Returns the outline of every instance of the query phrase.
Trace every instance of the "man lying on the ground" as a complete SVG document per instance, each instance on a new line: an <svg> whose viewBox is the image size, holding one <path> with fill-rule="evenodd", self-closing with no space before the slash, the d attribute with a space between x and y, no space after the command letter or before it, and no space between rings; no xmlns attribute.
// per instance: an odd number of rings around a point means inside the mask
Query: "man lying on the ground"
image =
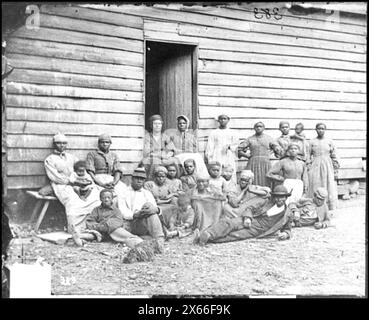
<svg viewBox="0 0 369 320"><path fill-rule="evenodd" d="M253 238L261 238L278 233L278 240L288 240L291 236L291 213L285 203L287 199L287 197L291 195L283 185L277 185L271 193L271 199L266 199L260 198L256 201L237 217L230 219L223 219L200 233L198 230L195 230L194 244L204 245L209 242L214 242L214 243L235 241Z"/></svg>
<svg viewBox="0 0 369 320"><path fill-rule="evenodd" d="M240 174L239 183L233 191L228 192L227 197L229 202L225 204L223 209L225 217L231 218L240 216L243 211L245 211L248 205L252 205L250 201L254 199L256 200L261 197L266 199L266 198L270 197L270 191L271 191L269 187L264 187L253 185L252 184L254 177L254 175L251 170L243 170Z"/></svg>
<svg viewBox="0 0 369 320"><path fill-rule="evenodd" d="M292 225L297 227L314 225L315 229L327 228L330 224L330 219L328 213L329 212L328 207L326 203L326 198L328 197L328 193L325 188L319 187L314 193L313 199L309 198L301 198L299 201L289 204L289 208L293 214L293 220Z"/></svg>

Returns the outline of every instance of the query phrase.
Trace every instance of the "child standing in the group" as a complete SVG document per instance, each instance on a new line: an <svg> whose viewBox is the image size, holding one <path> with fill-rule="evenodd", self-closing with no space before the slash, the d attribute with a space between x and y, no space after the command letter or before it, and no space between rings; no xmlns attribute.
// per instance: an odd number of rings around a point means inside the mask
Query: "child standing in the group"
<svg viewBox="0 0 369 320"><path fill-rule="evenodd" d="M232 179L234 172L234 170L232 166L228 165L223 168L222 176L225 180L226 193L236 191L237 187L237 185Z"/></svg>
<svg viewBox="0 0 369 320"><path fill-rule="evenodd" d="M192 159L187 159L184 163L185 175L180 178L182 183L183 189L184 191L188 191L193 189L196 185L197 181L196 166L195 161Z"/></svg>
<svg viewBox="0 0 369 320"><path fill-rule="evenodd" d="M306 161L309 154L309 145L308 140L307 142L304 132L303 134L304 129L304 125L302 123L298 123L295 127L295 134L290 137L291 142L293 142L299 145L299 151L298 158L301 160Z"/></svg>
<svg viewBox="0 0 369 320"><path fill-rule="evenodd" d="M73 189L78 195L82 200L84 200L90 195L94 185L92 178L87 172L86 169L86 162L84 161L77 161L74 165L74 171L71 175L70 177L70 181L74 184Z"/></svg>
<svg viewBox="0 0 369 320"><path fill-rule="evenodd" d="M191 200L189 196L185 193L181 193L178 198L178 206L176 214L169 224L169 230L167 233L167 237L171 238L172 237L179 236L180 238L184 237L188 235L192 232L192 227L194 222L195 214L193 209L191 206Z"/></svg>
<svg viewBox="0 0 369 320"><path fill-rule="evenodd" d="M176 165L172 164L171 164L166 167L168 172L167 174L168 180L168 181L170 184L170 189L171 193L177 194L183 189L182 187L182 183L180 179L178 179L178 171Z"/></svg>
<svg viewBox="0 0 369 320"><path fill-rule="evenodd" d="M220 175L221 171L221 165L218 161L213 161L208 164L209 170L210 179L209 180L209 185L211 186L219 192L225 194L227 190L227 184L225 179Z"/></svg>
<svg viewBox="0 0 369 320"><path fill-rule="evenodd" d="M315 191L313 199L309 198L302 198L298 201L294 203L290 203L289 207L294 215L294 220L293 222L296 227L315 225L313 226L317 229L326 228L330 225L330 219L328 213L328 207L326 203L326 199L328 196L328 191L324 188L319 188Z"/></svg>
<svg viewBox="0 0 369 320"><path fill-rule="evenodd" d="M290 125L288 121L281 121L279 124L279 130L280 130L282 134L278 139L277 137L277 141L280 147L281 147L280 154L278 154L278 157L281 158L287 157L287 150L291 140L289 135Z"/></svg>

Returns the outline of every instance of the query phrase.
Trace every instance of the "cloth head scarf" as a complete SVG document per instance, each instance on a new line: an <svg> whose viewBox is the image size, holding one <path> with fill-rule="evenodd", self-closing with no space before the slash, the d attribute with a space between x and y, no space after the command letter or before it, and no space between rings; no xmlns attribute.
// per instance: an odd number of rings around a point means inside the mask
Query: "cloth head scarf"
<svg viewBox="0 0 369 320"><path fill-rule="evenodd" d="M166 174L166 176L168 172L167 169L163 166L158 166L154 169L154 173L155 177L159 172L162 172Z"/></svg>
<svg viewBox="0 0 369 320"><path fill-rule="evenodd" d="M185 120L187 125L186 126L186 130L188 130L190 122L189 121L188 117L187 117L184 115L179 115L178 117L177 115L176 121L177 119L177 124L180 119L181 119Z"/></svg>
<svg viewBox="0 0 369 320"><path fill-rule="evenodd" d="M320 187L314 192L316 193L314 193L317 198L322 199L322 200L327 198L328 196L328 192L325 188L321 187Z"/></svg>
<svg viewBox="0 0 369 320"><path fill-rule="evenodd" d="M58 133L54 135L53 140L54 144L56 142L67 142L67 139L65 135L60 133Z"/></svg>
<svg viewBox="0 0 369 320"><path fill-rule="evenodd" d="M149 121L150 128L152 131L153 127L153 122L156 120L160 120L163 124L163 120L161 116L157 114L150 116Z"/></svg>
<svg viewBox="0 0 369 320"><path fill-rule="evenodd" d="M109 134L101 134L98 138L98 142L105 140L111 141L110 142L111 144L112 140L111 137Z"/></svg>
<svg viewBox="0 0 369 320"><path fill-rule="evenodd" d="M194 167L196 167L196 163L195 163L194 159L188 159L184 161L184 165L189 164L187 163L192 163Z"/></svg>
<svg viewBox="0 0 369 320"><path fill-rule="evenodd" d="M254 179L254 175L252 171L250 170L242 170L240 174L240 180L241 178L250 179Z"/></svg>

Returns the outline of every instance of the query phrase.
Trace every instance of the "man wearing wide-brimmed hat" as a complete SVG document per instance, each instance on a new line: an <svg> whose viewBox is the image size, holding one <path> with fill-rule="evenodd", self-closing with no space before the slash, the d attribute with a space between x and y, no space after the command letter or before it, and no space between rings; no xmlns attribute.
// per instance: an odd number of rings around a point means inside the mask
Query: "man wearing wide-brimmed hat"
<svg viewBox="0 0 369 320"><path fill-rule="evenodd" d="M130 230L133 234L140 235L148 235L154 238L160 239L164 239L164 236L162 226L158 214L161 214L161 211L157 204L153 195L150 191L143 188L147 175L145 169L142 167L138 167L133 171L131 184L127 189L123 197L123 204L121 209L124 219L130 222Z"/></svg>
<svg viewBox="0 0 369 320"><path fill-rule="evenodd" d="M201 232L195 232L194 242L204 246L208 242L215 242L213 243L236 241L252 238L261 238L278 233L278 240L285 240L291 238L291 223L292 215L285 202L290 195L287 189L282 185L278 185L272 190L270 199L262 199L250 206L238 217L230 219L224 219L207 229Z"/></svg>

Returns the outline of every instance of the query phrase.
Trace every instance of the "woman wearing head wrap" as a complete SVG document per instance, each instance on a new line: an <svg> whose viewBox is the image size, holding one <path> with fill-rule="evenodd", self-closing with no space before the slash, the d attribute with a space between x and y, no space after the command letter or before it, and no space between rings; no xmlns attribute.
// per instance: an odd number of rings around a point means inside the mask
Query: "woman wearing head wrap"
<svg viewBox="0 0 369 320"><path fill-rule="evenodd" d="M72 233L78 233L85 229L85 220L87 215L96 207L100 205L99 188L93 188L89 197L83 200L73 191L73 182L70 178L73 171L73 166L78 160L75 156L65 151L67 147L67 140L65 135L59 133L54 136L53 141L54 152L45 159L44 164L46 173L51 182L52 187L56 196L65 207L68 223L68 231Z"/></svg>
<svg viewBox="0 0 369 320"><path fill-rule="evenodd" d="M270 186L270 182L267 180L266 175L269 170L271 166L270 159L270 154L273 150L276 155L280 149L277 142L273 138L268 135L264 133L265 125L261 122L259 122L254 125L255 134L249 137L242 142L239 147L239 156L248 158L248 161L246 169L250 170L254 173L254 177L253 184L261 186ZM247 150L248 148L250 151L250 156L248 155Z"/></svg>
<svg viewBox="0 0 369 320"><path fill-rule="evenodd" d="M145 132L143 151L143 158L140 164L144 166L146 171L148 174L148 178L152 180L153 176L154 168L159 165L166 165L172 161L174 155L175 147L169 137L169 136L162 132L163 121L161 115L153 115L149 118L150 128L150 132Z"/></svg>
<svg viewBox="0 0 369 320"><path fill-rule="evenodd" d="M337 186L335 180L337 178L339 165L336 153L336 149L332 140L325 138L326 125L323 123L318 123L316 126L317 137L309 141L309 159L307 162L309 177L309 197L313 197L315 191L320 187L325 188L328 192L328 197L327 201L329 210L333 210L336 208L338 195L337 190Z"/></svg>
<svg viewBox="0 0 369 320"><path fill-rule="evenodd" d="M124 200L123 197L128 187L121 181L122 174L123 172L118 155L114 152L110 151L110 149L112 142L111 136L107 134L101 134L98 138L98 148L95 150L87 154L86 163L87 164L86 169L93 179L96 184L102 189L103 188L114 190L114 195L118 203L118 207L122 208Z"/></svg>
<svg viewBox="0 0 369 320"><path fill-rule="evenodd" d="M177 207L178 193L179 189L177 192L173 192L172 186L167 178L168 170L163 166L156 166L154 170L154 181L145 181L144 188L152 193L155 199L157 204L160 208L162 213L164 225L167 228L169 228L169 223L171 220L174 213L175 215L175 208Z"/></svg>
<svg viewBox="0 0 369 320"><path fill-rule="evenodd" d="M266 187L258 186L252 184L254 178L254 174L249 170L244 170L240 172L239 183L236 187L236 189L227 193L228 202L224 206L224 213L225 217L230 218L236 217L241 215L249 206L254 204L255 201L259 201L260 199L264 199L269 197L271 192L270 188Z"/></svg>
<svg viewBox="0 0 369 320"><path fill-rule="evenodd" d="M234 173L232 179L236 182L236 173L237 155L236 153L239 139L235 131L227 127L228 123L230 119L228 115L223 114L218 116L219 127L211 132L208 138L205 154L208 163L213 161L217 161L221 164L222 168L227 165L231 165L234 169Z"/></svg>
<svg viewBox="0 0 369 320"><path fill-rule="evenodd" d="M305 164L302 160L298 159L299 145L295 143L290 143L286 151L286 155L288 155L288 158L284 158L276 162L267 174L267 177L272 180L276 184L282 184L291 192L291 196L287 199L286 203L288 204L291 202L296 202L304 195L302 194L307 194L308 184L308 180L307 169Z"/></svg>

